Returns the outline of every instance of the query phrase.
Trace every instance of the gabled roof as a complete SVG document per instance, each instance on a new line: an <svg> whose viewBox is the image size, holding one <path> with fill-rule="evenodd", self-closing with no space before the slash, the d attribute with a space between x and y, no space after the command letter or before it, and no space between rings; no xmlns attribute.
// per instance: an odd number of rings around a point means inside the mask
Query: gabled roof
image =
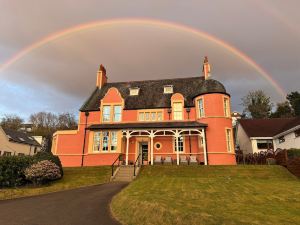
<svg viewBox="0 0 300 225"><path fill-rule="evenodd" d="M125 102L125 109L140 109L163 108L167 108L171 107L171 98L172 94L164 94L164 85L173 85L173 93L180 93L184 96L185 100L185 107L190 107L194 106L193 102L193 98L200 95L208 93L220 93L227 94L224 85L217 81L212 79L204 80L204 77L198 77L159 80L137 81L124 82L112 83L106 83L101 89L97 88L94 91L80 109L80 111L98 111L100 107L100 102L110 88L113 87L117 88ZM139 95L137 96L129 96L129 89L136 87L140 88Z"/></svg>
<svg viewBox="0 0 300 225"><path fill-rule="evenodd" d="M31 136L26 133L5 128L2 127L3 130L6 135L9 139L9 141L25 144L30 145L36 146L40 146L40 144Z"/></svg>
<svg viewBox="0 0 300 225"><path fill-rule="evenodd" d="M295 117L293 118L283 118L261 119L243 119L239 120L239 124L241 125L248 136L249 137L272 137L276 135L292 128L298 125L300 125L300 117Z"/></svg>

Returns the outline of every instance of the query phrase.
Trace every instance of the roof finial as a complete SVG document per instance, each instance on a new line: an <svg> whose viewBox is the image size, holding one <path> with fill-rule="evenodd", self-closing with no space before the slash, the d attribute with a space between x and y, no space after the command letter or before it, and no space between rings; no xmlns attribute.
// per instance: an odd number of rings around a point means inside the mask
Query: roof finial
<svg viewBox="0 0 300 225"><path fill-rule="evenodd" d="M208 61L208 57L206 56L204 57L203 68L203 75L205 79L206 80L210 78L210 74L211 70L210 69L210 65Z"/></svg>

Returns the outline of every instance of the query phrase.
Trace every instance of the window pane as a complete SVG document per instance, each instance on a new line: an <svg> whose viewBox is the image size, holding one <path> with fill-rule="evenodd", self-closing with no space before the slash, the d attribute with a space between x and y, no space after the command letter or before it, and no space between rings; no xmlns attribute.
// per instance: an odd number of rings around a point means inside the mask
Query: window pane
<svg viewBox="0 0 300 225"><path fill-rule="evenodd" d="M224 98L224 112L226 117L230 116L229 115L229 100L226 98Z"/></svg>
<svg viewBox="0 0 300 225"><path fill-rule="evenodd" d="M183 152L184 146L183 141L184 137L179 137L178 140L178 148L179 152ZM174 138L174 141L175 151L177 151L177 145L176 138Z"/></svg>
<svg viewBox="0 0 300 225"><path fill-rule="evenodd" d="M111 151L113 151L117 150L117 132L111 132Z"/></svg>
<svg viewBox="0 0 300 225"><path fill-rule="evenodd" d="M102 151L108 151L108 143L109 133L105 131L106 132L102 132Z"/></svg>
<svg viewBox="0 0 300 225"><path fill-rule="evenodd" d="M172 119L177 120L182 120L183 116L182 115L182 103L174 103L173 106L174 112L173 116L174 115L173 117L175 117Z"/></svg>
<svg viewBox="0 0 300 225"><path fill-rule="evenodd" d="M121 120L121 116L122 110L121 106L114 106L114 121L116 122L120 122Z"/></svg>
<svg viewBox="0 0 300 225"><path fill-rule="evenodd" d="M199 113L199 117L203 117L204 115L204 114L203 99L199 99L198 101Z"/></svg>
<svg viewBox="0 0 300 225"><path fill-rule="evenodd" d="M148 121L149 121L150 117L150 113L148 112L146 112L145 115L145 120Z"/></svg>
<svg viewBox="0 0 300 225"><path fill-rule="evenodd" d="M152 112L151 115L151 120L154 121L156 120L156 112Z"/></svg>
<svg viewBox="0 0 300 225"><path fill-rule="evenodd" d="M162 120L162 112L158 112L157 115L157 120L160 121Z"/></svg>
<svg viewBox="0 0 300 225"><path fill-rule="evenodd" d="M145 113L141 112L139 114L139 121L144 121L144 114Z"/></svg>
<svg viewBox="0 0 300 225"><path fill-rule="evenodd" d="M232 151L231 138L231 130L227 129L226 132L227 138L226 136L227 144L227 148L228 152L231 152Z"/></svg>
<svg viewBox="0 0 300 225"><path fill-rule="evenodd" d="M95 132L94 135L93 150L94 151L100 151L100 132Z"/></svg>
<svg viewBox="0 0 300 225"><path fill-rule="evenodd" d="M110 106L103 106L103 121L105 122L109 122L110 120Z"/></svg>

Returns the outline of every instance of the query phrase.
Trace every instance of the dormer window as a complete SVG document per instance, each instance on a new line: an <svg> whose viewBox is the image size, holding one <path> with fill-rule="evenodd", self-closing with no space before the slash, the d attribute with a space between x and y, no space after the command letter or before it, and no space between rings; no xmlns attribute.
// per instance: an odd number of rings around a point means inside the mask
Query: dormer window
<svg viewBox="0 0 300 225"><path fill-rule="evenodd" d="M140 88L136 87L132 88L130 88L130 96L135 96L139 95L139 92Z"/></svg>
<svg viewBox="0 0 300 225"><path fill-rule="evenodd" d="M173 92L173 85L165 85L164 88L164 94L172 94Z"/></svg>

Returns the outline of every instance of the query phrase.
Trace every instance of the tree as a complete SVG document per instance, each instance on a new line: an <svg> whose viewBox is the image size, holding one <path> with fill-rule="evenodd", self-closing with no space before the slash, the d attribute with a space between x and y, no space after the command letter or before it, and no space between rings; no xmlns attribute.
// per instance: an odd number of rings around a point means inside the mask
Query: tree
<svg viewBox="0 0 300 225"><path fill-rule="evenodd" d="M33 131L34 135L48 136L53 134L56 130L58 122L58 117L54 114L50 112L40 112L30 115L30 121L33 125Z"/></svg>
<svg viewBox="0 0 300 225"><path fill-rule="evenodd" d="M2 119L0 123L0 124L2 127L11 129L16 130L20 129L24 121L22 118L16 115L12 114L6 114Z"/></svg>
<svg viewBox="0 0 300 225"><path fill-rule="evenodd" d="M270 97L268 97L262 90L259 90L255 91L250 91L246 96L242 98L242 104L244 107L244 112L247 116L251 116L253 118L269 118L271 114L272 107L272 103L270 101Z"/></svg>
<svg viewBox="0 0 300 225"><path fill-rule="evenodd" d="M296 116L300 116L300 94L297 90L296 92L291 92L291 93L287 95L287 99L289 102L293 109L295 117Z"/></svg>
<svg viewBox="0 0 300 225"><path fill-rule="evenodd" d="M77 124L74 114L68 113L62 113L58 115L58 121L57 128L60 129L72 129L76 128Z"/></svg>
<svg viewBox="0 0 300 225"><path fill-rule="evenodd" d="M272 113L271 117L274 118L286 118L293 117L294 113L293 115L293 109L291 107L289 102L287 101L281 103L277 103L277 108L275 112L273 113Z"/></svg>

